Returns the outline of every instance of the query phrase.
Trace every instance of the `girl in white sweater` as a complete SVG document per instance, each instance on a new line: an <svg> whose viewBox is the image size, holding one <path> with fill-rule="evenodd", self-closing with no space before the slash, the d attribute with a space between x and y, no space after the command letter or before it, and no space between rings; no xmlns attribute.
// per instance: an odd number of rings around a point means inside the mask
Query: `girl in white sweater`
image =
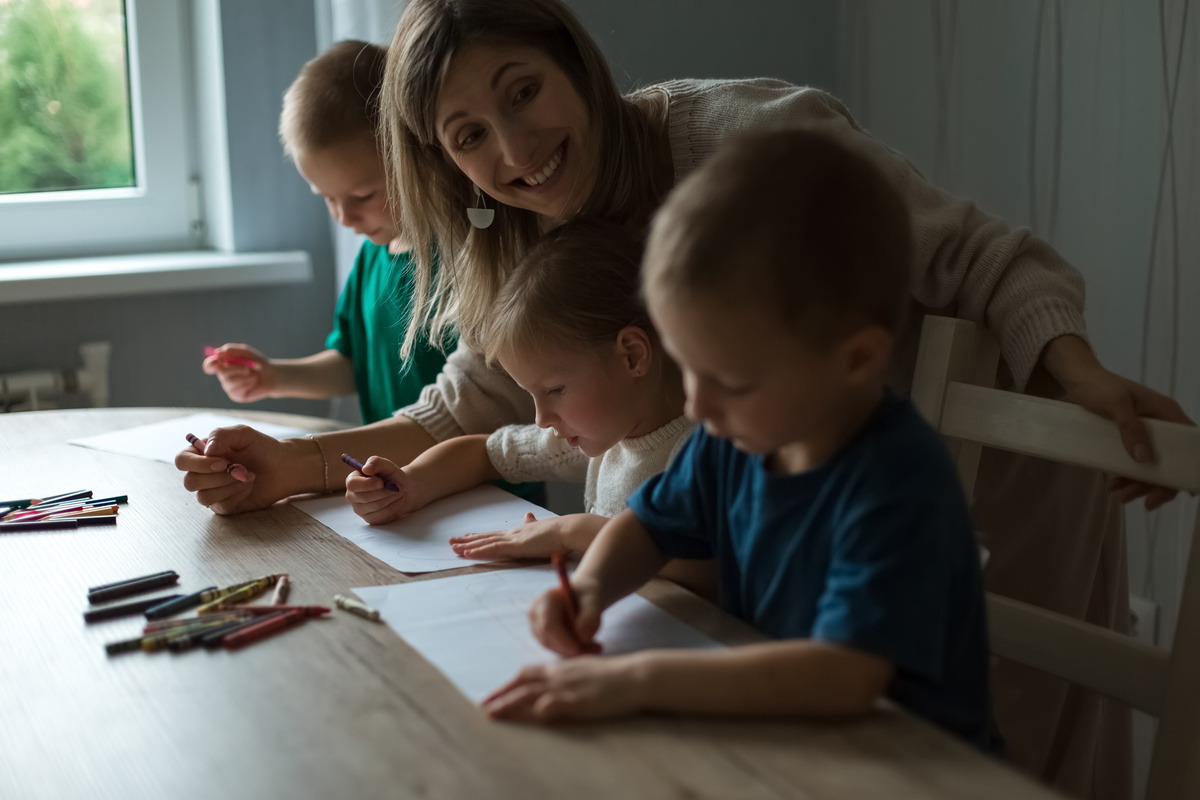
<svg viewBox="0 0 1200 800"><path fill-rule="evenodd" d="M548 232L518 265L499 294L483 330L484 356L491 366L503 368L533 399L537 425L509 425L491 433L456 437L430 448L404 468L376 455L346 479L347 496L356 512L372 525L394 521L442 497L499 479L515 482L561 479L585 482L585 513L535 521L530 514L524 525L513 530L473 534L450 540L457 554L470 558L544 557L563 549L583 551L608 518L624 510L626 497L646 479L664 470L694 425L683 416L684 396L679 372L664 353L637 291L642 242L626 227L598 221L578 221ZM384 489L384 477L397 484L399 493Z"/></svg>

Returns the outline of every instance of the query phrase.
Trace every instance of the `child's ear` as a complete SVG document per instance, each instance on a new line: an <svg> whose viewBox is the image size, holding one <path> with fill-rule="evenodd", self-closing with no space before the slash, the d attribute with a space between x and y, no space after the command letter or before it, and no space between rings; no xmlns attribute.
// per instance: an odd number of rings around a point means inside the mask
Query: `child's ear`
<svg viewBox="0 0 1200 800"><path fill-rule="evenodd" d="M644 329L636 326L627 326L618 333L616 345L618 354L622 360L623 365L633 377L641 377L648 374L653 360L653 351L649 335Z"/></svg>
<svg viewBox="0 0 1200 800"><path fill-rule="evenodd" d="M853 384L864 384L877 380L889 363L892 355L894 339L891 333L879 325L865 325L849 336L842 344L843 362L846 379Z"/></svg>

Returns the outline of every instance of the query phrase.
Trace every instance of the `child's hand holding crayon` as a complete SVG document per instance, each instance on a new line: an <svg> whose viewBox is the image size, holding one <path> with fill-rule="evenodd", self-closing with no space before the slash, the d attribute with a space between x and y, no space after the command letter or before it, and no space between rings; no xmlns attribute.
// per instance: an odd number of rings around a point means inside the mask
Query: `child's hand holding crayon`
<svg viewBox="0 0 1200 800"><path fill-rule="evenodd" d="M428 502L418 481L390 460L377 456L372 456L362 466L361 470L352 471L346 478L346 496L356 514L372 525L386 524L397 520L425 506ZM386 487L389 480L398 491Z"/></svg>
<svg viewBox="0 0 1200 800"><path fill-rule="evenodd" d="M205 373L217 376L225 393L235 402L248 403L269 397L276 387L277 379L276 370L267 357L254 348L244 344L226 344L218 348L206 348L202 368Z"/></svg>
<svg viewBox="0 0 1200 800"><path fill-rule="evenodd" d="M598 588L589 582L570 581L563 579L563 585L547 591L535 600L528 613L532 632L542 645L560 655L567 657L599 653L601 648L594 638L600 626L601 606Z"/></svg>

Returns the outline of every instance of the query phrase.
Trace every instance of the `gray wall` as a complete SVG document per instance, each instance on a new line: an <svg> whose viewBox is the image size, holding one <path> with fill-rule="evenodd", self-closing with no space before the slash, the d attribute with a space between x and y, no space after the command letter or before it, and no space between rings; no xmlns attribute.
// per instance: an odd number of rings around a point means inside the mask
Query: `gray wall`
<svg viewBox="0 0 1200 800"><path fill-rule="evenodd" d="M331 324L334 295L330 231L324 205L311 192L282 153L275 130L282 93L304 62L316 53L315 24L310 5L277 0L241 0L221 4L235 236L238 251L306 250L312 258L315 278L310 284L35 304L0 307L0 372L78 365L78 345L83 341L108 340L113 344L111 405L233 407L214 379L199 372L204 345L236 341L251 343L272 356L295 357L321 350ZM255 408L324 415L329 405L324 401L281 400L258 403Z"/></svg>
<svg viewBox="0 0 1200 800"><path fill-rule="evenodd" d="M837 4L828 0L785 2L771 0L565 0L601 45L620 87L626 90L673 78L716 78L775 77L828 89L836 89L839 43Z"/></svg>

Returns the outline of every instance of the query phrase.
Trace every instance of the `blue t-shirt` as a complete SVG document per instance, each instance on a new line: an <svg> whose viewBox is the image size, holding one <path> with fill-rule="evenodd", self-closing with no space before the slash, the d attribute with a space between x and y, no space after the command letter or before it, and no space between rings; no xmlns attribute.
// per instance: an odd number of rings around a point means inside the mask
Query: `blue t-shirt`
<svg viewBox="0 0 1200 800"><path fill-rule="evenodd" d="M896 703L992 753L1001 750L991 720L988 681L989 655L979 554L957 473L941 440L908 400L888 393L857 435L826 463L808 472L790 475L768 472L762 456L748 454L698 428L665 473L650 479L629 498L628 505L666 555L684 558L716 558L719 571L719 598L721 607L774 638L823 640L879 656L894 665L896 675L885 693Z"/></svg>

